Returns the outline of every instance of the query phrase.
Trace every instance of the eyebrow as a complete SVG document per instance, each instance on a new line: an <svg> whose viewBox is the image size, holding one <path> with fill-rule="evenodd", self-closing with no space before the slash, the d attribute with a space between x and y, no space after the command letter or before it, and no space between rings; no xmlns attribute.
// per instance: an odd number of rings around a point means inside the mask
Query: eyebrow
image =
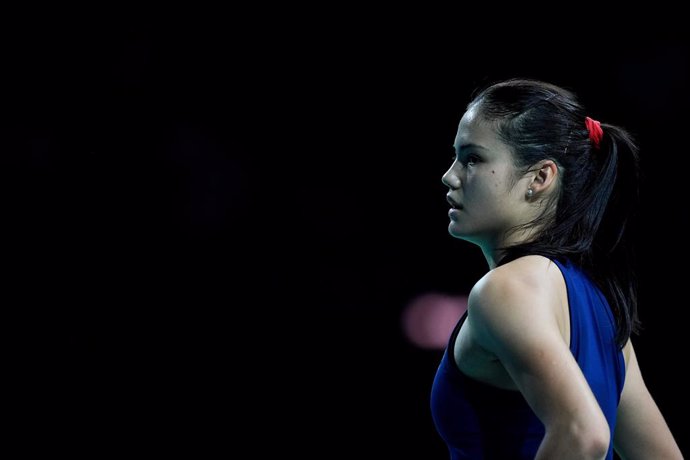
<svg viewBox="0 0 690 460"><path fill-rule="evenodd" d="M461 144L457 149L454 144L453 146L454 150L458 151L458 152L465 149L472 148L478 149L487 150L486 148L480 145L472 143L464 143L466 144Z"/></svg>

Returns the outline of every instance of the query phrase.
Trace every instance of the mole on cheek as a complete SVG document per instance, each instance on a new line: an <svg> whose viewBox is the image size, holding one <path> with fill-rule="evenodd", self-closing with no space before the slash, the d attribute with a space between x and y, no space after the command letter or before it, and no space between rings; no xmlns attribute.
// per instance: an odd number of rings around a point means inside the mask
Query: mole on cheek
<svg viewBox="0 0 690 460"><path fill-rule="evenodd" d="M495 171L494 170L490 171L493 173L491 174L495 174Z"/></svg>

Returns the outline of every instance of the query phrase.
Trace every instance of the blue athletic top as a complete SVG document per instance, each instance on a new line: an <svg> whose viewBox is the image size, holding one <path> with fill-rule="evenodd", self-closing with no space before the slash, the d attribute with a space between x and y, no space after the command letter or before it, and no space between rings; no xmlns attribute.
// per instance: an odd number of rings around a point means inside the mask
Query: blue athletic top
<svg viewBox="0 0 690 460"><path fill-rule="evenodd" d="M459 369L453 357L454 342L467 315L467 311L459 320L452 333L434 379L431 391L431 412L436 429L449 448L451 460L478 459L533 459L544 435L544 426L531 409L519 391L500 389L473 379L463 374ZM616 331L615 320L605 297L586 274L572 264L554 261L562 272L567 288L570 317L570 349L590 386L608 422L613 440L617 409L625 378L625 365L623 356L615 341ZM611 441L606 459L613 459L613 443Z"/></svg>

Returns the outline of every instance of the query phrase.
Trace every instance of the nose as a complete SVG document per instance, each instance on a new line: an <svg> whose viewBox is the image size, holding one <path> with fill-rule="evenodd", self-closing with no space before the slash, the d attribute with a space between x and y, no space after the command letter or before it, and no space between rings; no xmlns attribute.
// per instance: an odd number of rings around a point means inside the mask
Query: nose
<svg viewBox="0 0 690 460"><path fill-rule="evenodd" d="M460 179L456 172L454 168L455 162L446 172L442 177L443 184L452 189L457 189L460 187L461 183Z"/></svg>

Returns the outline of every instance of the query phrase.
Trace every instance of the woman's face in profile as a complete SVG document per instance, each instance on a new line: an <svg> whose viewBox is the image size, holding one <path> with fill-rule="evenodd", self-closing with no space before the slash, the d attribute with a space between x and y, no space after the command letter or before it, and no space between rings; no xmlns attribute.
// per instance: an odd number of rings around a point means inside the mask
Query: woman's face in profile
<svg viewBox="0 0 690 460"><path fill-rule="evenodd" d="M481 244L489 243L498 245L506 230L524 221L525 193L529 186L527 179L515 182L515 169L511 150L498 136L491 124L482 119L476 106L467 111L460 121L454 143L456 155L450 168L444 175L442 181L449 189L447 197L452 206L450 213L449 233L455 237Z"/></svg>

